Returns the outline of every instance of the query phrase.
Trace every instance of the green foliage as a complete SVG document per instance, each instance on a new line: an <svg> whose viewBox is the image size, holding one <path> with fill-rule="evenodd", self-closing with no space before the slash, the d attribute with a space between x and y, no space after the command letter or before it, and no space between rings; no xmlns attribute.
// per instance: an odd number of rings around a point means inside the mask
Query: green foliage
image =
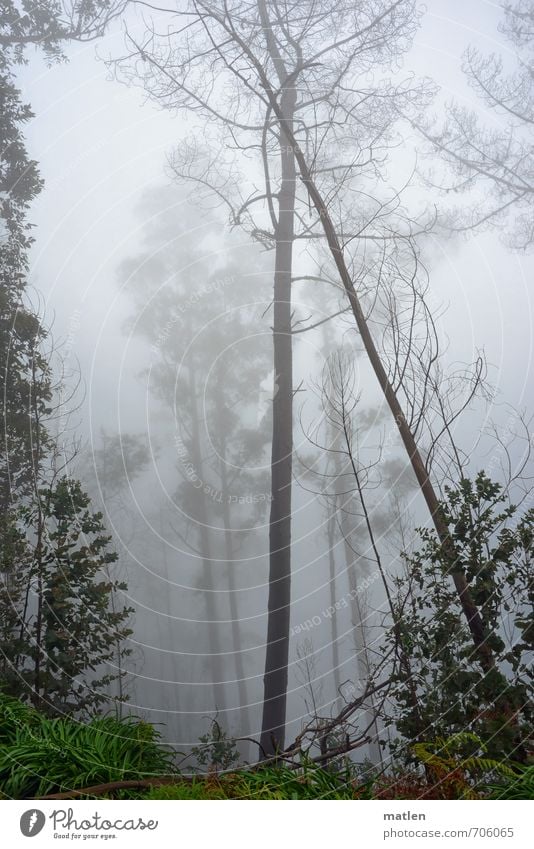
<svg viewBox="0 0 534 849"><path fill-rule="evenodd" d="M200 746L193 747L191 752L200 766L208 768L208 770L217 772L221 770L226 770L237 763L239 759L239 754L234 740L228 736L215 719L212 719L210 731L199 738Z"/></svg>
<svg viewBox="0 0 534 849"><path fill-rule="evenodd" d="M523 800L534 800L534 764L527 766L518 766L515 776L506 776L504 781L489 784L488 787L491 793L491 798L496 799Z"/></svg>
<svg viewBox="0 0 534 849"><path fill-rule="evenodd" d="M286 767L264 767L248 771L241 770L223 775L217 778L197 779L168 786L153 788L146 798L155 799L243 799L280 800L351 799L355 798L355 789L351 781L347 781L332 772L316 767L297 770Z"/></svg>
<svg viewBox="0 0 534 849"><path fill-rule="evenodd" d="M121 721L107 716L82 725L68 718L51 719L16 699L0 694L0 792L11 798L25 798L121 780L143 779L177 774L171 750L160 743L160 736L151 725L130 717ZM177 779L178 783L154 788L142 794L145 799L346 799L355 798L351 775L344 776L308 764L298 770L281 767L266 767L255 770L242 770L208 778Z"/></svg>
<svg viewBox="0 0 534 849"><path fill-rule="evenodd" d="M52 705L52 710L90 710L105 700L105 690L117 675L103 671L104 665L115 661L116 644L126 639L133 632L124 625L134 609L123 607L113 610L110 605L111 595L128 589L124 583L112 580L109 575L109 566L117 560L116 552L108 550L112 538L106 535L101 513L92 513L88 496L83 491L79 482L62 478L53 489L42 493L47 529L43 553L43 650L46 660L43 671L42 690L43 702ZM122 656L129 654L129 650L122 648Z"/></svg>
<svg viewBox="0 0 534 849"><path fill-rule="evenodd" d="M454 798L479 798L474 786L482 780L489 777L502 776L511 780L517 774L508 763L487 757L487 747L474 733L464 732L453 735L446 739L437 739L431 742L422 742L414 744L412 748L416 757L427 769L436 782L455 789Z"/></svg>
<svg viewBox="0 0 534 849"><path fill-rule="evenodd" d="M488 757L483 744L475 735L467 733L414 745L415 757L429 770L426 779L409 772L380 777L363 783L354 768L341 773L306 762L297 769L281 766L269 766L192 778L180 777L174 762L174 753L160 741L160 735L151 725L132 717L121 720L105 716L82 725L69 718L49 718L19 700L0 694L0 796L7 798L26 798L124 780L140 780L175 776L172 783L145 790L119 791L125 797L164 800L218 800L233 799L254 800L339 800L385 798L482 798L490 793L493 799L534 799L534 767L504 764Z"/></svg>
<svg viewBox="0 0 534 849"><path fill-rule="evenodd" d="M400 665L397 674L395 726L408 741L424 738L430 730L444 739L468 730L489 744L488 755L496 761L504 761L510 751L518 761L526 757L524 742L533 732L533 680L530 659L534 637L532 546L534 527L534 511L530 510L518 519L514 505L506 505L502 488L481 472L474 481L463 479L456 489L447 489L442 509L458 556L455 564L450 564L434 532L428 529L419 530L424 545L414 555L405 556L406 573L397 583L396 613L402 647L410 662L410 688L407 681L408 670ZM470 634L451 577L451 569L463 571L482 618L487 640L496 657L496 670L485 674L477 663ZM419 705L416 712L413 702L414 691Z"/></svg>
<svg viewBox="0 0 534 849"><path fill-rule="evenodd" d="M0 192L0 363L0 396L2 400L0 407L0 511L2 515L32 490L35 475L47 445L47 436L41 420L48 414L51 395L51 373L43 348L47 333L27 296L28 251L33 242L32 227L28 214L31 204L41 191L43 185L36 162L28 156L23 130L33 117L32 109L22 100L15 76L16 66L24 62L27 49L36 47L50 61L62 58L62 43L76 32L78 36L109 14L112 7L97 0L81 3L71 9L72 16L66 15L64 6L54 1L25 0L22 6L12 0L2 0L0 8ZM0 535L4 531L0 522Z"/></svg>
<svg viewBox="0 0 534 849"><path fill-rule="evenodd" d="M24 624L20 617L20 610L25 608L28 596L29 548L20 527L19 505L35 494L35 482L39 475L43 458L51 446L44 422L49 414L52 395L50 366L43 348L47 333L27 296L28 251L33 241L28 213L31 204L43 187L36 163L29 157L25 146L24 127L34 117L30 107L22 101L14 76L14 67L23 61L26 47L36 44L50 58L59 56L59 45L65 33L65 24L61 25L62 7L54 2L42 3L25 0L22 15L19 5L9 0L3 0L0 11L0 236L0 429L2 436L0 443L0 672L3 680L16 677L16 665L24 648ZM87 18L88 7L80 16Z"/></svg>
<svg viewBox="0 0 534 849"><path fill-rule="evenodd" d="M15 683L18 659L27 647L27 643L21 621L21 612L24 608L28 577L31 567L31 549L25 536L16 520L16 511L6 511L0 519L0 681Z"/></svg>
<svg viewBox="0 0 534 849"><path fill-rule="evenodd" d="M202 779L194 779L190 781L185 780L171 785L165 785L153 788L142 798L154 800L213 800L217 799L221 800L228 799L229 797L219 782L209 782Z"/></svg>
<svg viewBox="0 0 534 849"><path fill-rule="evenodd" d="M109 686L117 677L116 669L117 651L124 657L131 652L123 643L131 633L126 622L134 609L110 603L113 595L126 590L126 585L110 576L110 567L117 559L116 553L109 550L110 538L105 532L101 513L92 513L89 499L78 481L62 478L50 487L40 491L38 501L30 503L19 511L27 540L33 540L30 557L28 553L29 542L25 543L25 560L20 555L4 573L6 577L0 597L1 636L4 660L3 679L5 688L13 695L31 699L43 711L51 715L69 713L91 715L96 707L106 701ZM22 532L13 527L9 549L12 556L23 543Z"/></svg>
<svg viewBox="0 0 534 849"><path fill-rule="evenodd" d="M93 38L103 33L107 22L119 12L125 5L121 0L73 0L67 3L56 0L25 0L21 3L10 0L2 0L0 8L0 42L4 64L17 64L26 62L25 54L28 48L38 46L45 56L48 63L64 60L64 44L70 39L84 40Z"/></svg>
<svg viewBox="0 0 534 849"><path fill-rule="evenodd" d="M0 429L2 436L0 443L0 534L3 533L4 517L8 509L31 490L35 470L40 460L40 449L47 439L38 419L47 413L51 393L49 368L39 349L47 336L26 297L27 253L32 241L26 216L29 205L42 188L35 161L28 158L23 137L23 125L33 117L30 109L21 102L19 91L0 59L0 363Z"/></svg>
<svg viewBox="0 0 534 849"><path fill-rule="evenodd" d="M160 742L160 735L151 725L131 717L120 720L110 717L102 717L85 724L66 718L48 718L15 699L0 694L0 791L7 797L24 798L75 789L112 781L138 779L174 773L173 753Z"/></svg>

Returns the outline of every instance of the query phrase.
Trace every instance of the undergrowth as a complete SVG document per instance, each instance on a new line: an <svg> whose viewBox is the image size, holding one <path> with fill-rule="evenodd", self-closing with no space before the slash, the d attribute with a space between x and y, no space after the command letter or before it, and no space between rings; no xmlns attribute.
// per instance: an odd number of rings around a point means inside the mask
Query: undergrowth
<svg viewBox="0 0 534 849"><path fill-rule="evenodd" d="M160 734L151 724L129 717L120 720L114 717L100 717L86 724L67 718L48 718L13 698L0 694L0 788L4 797L27 798L115 781L146 778L174 773L174 753L160 742Z"/></svg>
<svg viewBox="0 0 534 849"><path fill-rule="evenodd" d="M170 800L256 800L459 799L534 799L534 766L498 762L487 757L482 742L472 734L460 734L444 740L416 744L412 747L419 766L370 778L357 771L354 764L347 763L344 770L324 769L304 759L299 768L271 765L225 771L211 768L207 775L190 777L180 775L174 760L176 753L162 743L158 731L150 724L136 718L99 717L85 724L68 717L51 719L13 698L0 694L0 797L24 799L120 781L170 778L173 782L150 788L132 788L102 792L101 797Z"/></svg>

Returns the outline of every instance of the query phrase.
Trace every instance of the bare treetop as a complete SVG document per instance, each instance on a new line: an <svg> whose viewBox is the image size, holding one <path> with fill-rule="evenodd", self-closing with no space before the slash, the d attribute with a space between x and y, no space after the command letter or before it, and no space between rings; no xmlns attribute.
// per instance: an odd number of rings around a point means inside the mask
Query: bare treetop
<svg viewBox="0 0 534 849"><path fill-rule="evenodd" d="M280 125L275 105L290 97L294 116L294 142L304 152L311 171L346 240L391 238L403 220L405 233L414 229L401 205L402 176L399 187L387 188L382 173L390 152L402 147L402 139L396 128L400 113L416 114L433 92L427 81L416 81L408 74L400 75L400 60L409 48L420 18L413 0L376 0L336 4L307 0L298 3L256 2L211 3L193 0L174 10L141 3L153 11L142 35L126 31L127 54L118 61L117 72L122 79L139 84L161 108L190 112L193 132L171 155L170 166L178 178L192 180L213 200L214 193L229 209L231 223L240 225L257 238L271 245L277 222L275 206L280 176ZM306 188L297 185L297 239L315 240L323 237L320 219L311 211Z"/></svg>
<svg viewBox="0 0 534 849"><path fill-rule="evenodd" d="M491 225L505 225L505 239L512 248L523 250L531 248L534 241L532 210L534 195L533 133L534 127L534 8L528 0L503 5L505 15L499 29L515 48L512 57L495 53L487 54L472 46L464 54L463 69L471 86L490 113L481 118L477 111L454 102L448 106L447 118L441 128L427 124L421 129L433 147L432 156L437 150L451 169L445 177L439 176L431 181L446 193L474 192L467 206L450 208L444 220L452 231L461 231Z"/></svg>

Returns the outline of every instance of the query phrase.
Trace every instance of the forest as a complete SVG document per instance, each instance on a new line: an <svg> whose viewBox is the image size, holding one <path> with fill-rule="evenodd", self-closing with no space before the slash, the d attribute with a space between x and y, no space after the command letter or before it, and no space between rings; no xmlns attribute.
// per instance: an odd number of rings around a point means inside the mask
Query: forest
<svg viewBox="0 0 534 849"><path fill-rule="evenodd" d="M534 2L462 3L434 0L171 0L3 0L0 4L0 799L524 800L534 798L532 650L534 641L534 496L532 379L534 212Z"/></svg>

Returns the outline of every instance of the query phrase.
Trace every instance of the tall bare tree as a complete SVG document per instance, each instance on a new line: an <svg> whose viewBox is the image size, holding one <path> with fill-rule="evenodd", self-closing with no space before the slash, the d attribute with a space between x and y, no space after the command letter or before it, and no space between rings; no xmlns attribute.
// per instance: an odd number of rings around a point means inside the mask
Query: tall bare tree
<svg viewBox="0 0 534 849"><path fill-rule="evenodd" d="M396 232L413 229L400 206L400 187L381 188L381 169L398 140L394 127L400 108L409 112L426 98L426 86L395 74L400 57L407 50L418 23L416 3L411 0L366 0L357 4L346 2L336 5L316 0L293 3L261 0L212 3L205 0L187 0L177 11L159 12L144 34L127 33L128 53L121 65L125 77L140 82L160 106L190 111L200 131L175 154L171 164L177 176L191 180L228 206L232 221L275 250L275 275L273 341L278 390L274 399L268 638L262 744L267 753L283 746L289 641L292 418L291 319L291 269L295 239L311 247L324 237L321 205L310 196L310 181L316 181L331 205L341 212L340 229L359 243L395 242ZM245 163L253 153L257 156L254 176L247 175ZM340 187L351 201L340 202Z"/></svg>

